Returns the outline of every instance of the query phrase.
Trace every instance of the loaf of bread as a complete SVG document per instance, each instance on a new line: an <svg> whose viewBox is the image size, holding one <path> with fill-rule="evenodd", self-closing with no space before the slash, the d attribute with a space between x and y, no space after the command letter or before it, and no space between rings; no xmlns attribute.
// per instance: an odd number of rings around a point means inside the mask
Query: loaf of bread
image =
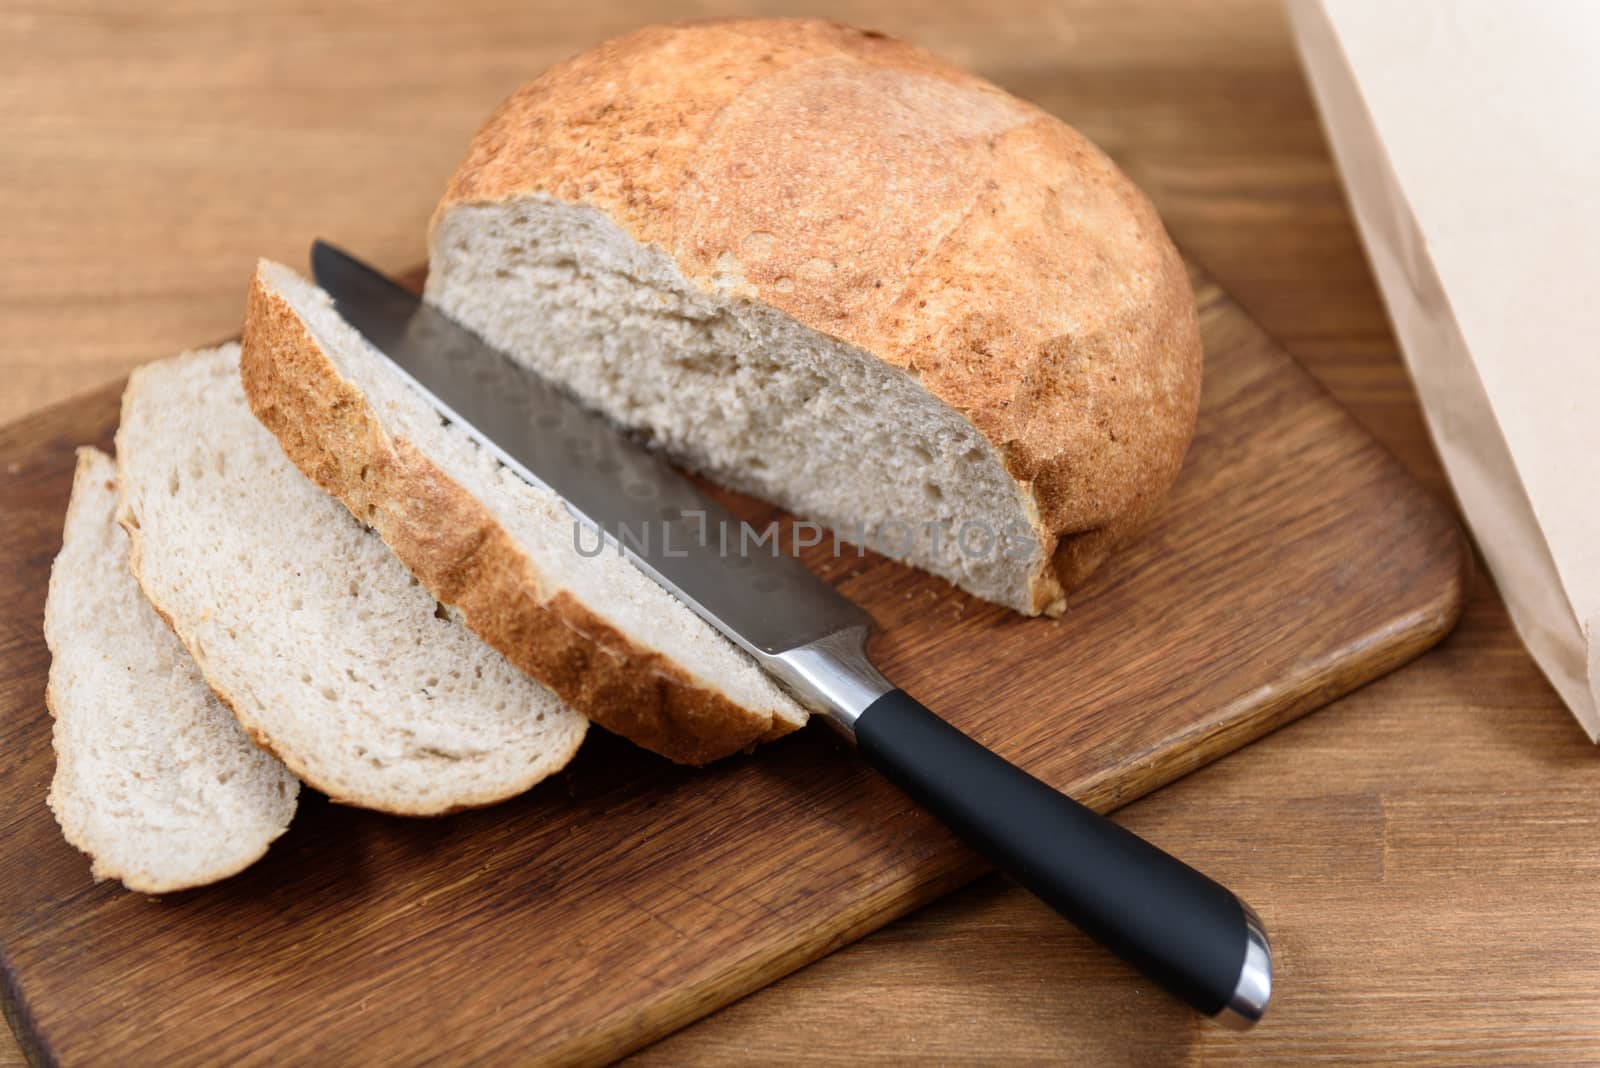
<svg viewBox="0 0 1600 1068"><path fill-rule="evenodd" d="M281 763L255 746L209 690L189 656L139 590L128 568L129 540L115 522L117 499L115 463L99 450L82 449L79 456L59 554L52 569L45 611L45 637L52 656L47 692L57 764L47 802L69 842L92 857L94 877L120 879L129 889L150 893L171 892L220 880L252 864L287 827L295 813L299 784Z"/></svg>
<svg viewBox="0 0 1600 1068"><path fill-rule="evenodd" d="M297 467L383 537L395 554L442 604L452 606L484 640L593 721L673 760L702 764L803 725L806 714L747 656L625 558L611 553L584 557L574 536L574 520L555 494L517 478L462 430L441 420L417 389L336 312L326 294L288 268L263 262L254 277L247 302L241 371L251 407Z"/></svg>
<svg viewBox="0 0 1600 1068"><path fill-rule="evenodd" d="M132 538L132 573L188 649L207 682L256 742L282 759L304 782L341 802L403 815L436 815L517 795L567 764L580 745L587 722L473 635L416 582L375 535L303 477L248 409L240 380L237 344L151 364L133 373L124 396L117 445L122 522Z"/></svg>
<svg viewBox="0 0 1600 1068"><path fill-rule="evenodd" d="M1195 421L1202 364L1196 312L1184 267L1149 202L1096 147L1056 118L925 52L875 34L813 20L749 20L649 28L609 42L549 70L508 99L478 133L431 221L428 300L695 470L903 558L977 595L1027 613L1060 612L1066 593L1149 517L1176 476Z"/></svg>

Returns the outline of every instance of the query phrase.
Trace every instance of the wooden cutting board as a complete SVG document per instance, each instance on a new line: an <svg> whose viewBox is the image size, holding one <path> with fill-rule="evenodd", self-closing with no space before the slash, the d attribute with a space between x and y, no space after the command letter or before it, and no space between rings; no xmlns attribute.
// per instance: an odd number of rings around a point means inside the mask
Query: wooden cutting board
<svg viewBox="0 0 1600 1068"><path fill-rule="evenodd" d="M972 879L986 868L821 726L704 770L675 767L596 730L570 769L518 800L487 810L416 822L342 808L306 793L293 827L260 864L225 884L155 900L89 881L87 860L64 843L44 803L52 767L41 612L79 443L111 444L120 385L37 414L0 432L0 810L0 960L6 1015L33 1059L64 1064L595 1062L635 1049ZM1196 275L1208 364L1199 430L1180 481L1154 528L1097 574L1060 621L1021 619L879 558L810 561L881 622L876 654L887 674L989 746L1099 809L1111 810L1410 659L1445 635L1459 613L1468 558L1455 521L1216 288ZM1270 930L1296 923L1257 899ZM762 506L736 502L747 517L770 515Z"/></svg>

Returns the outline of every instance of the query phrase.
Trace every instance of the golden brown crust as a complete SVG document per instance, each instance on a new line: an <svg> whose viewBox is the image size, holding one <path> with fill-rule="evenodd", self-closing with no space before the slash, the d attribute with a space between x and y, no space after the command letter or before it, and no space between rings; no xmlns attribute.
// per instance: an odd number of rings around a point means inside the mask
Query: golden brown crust
<svg viewBox="0 0 1600 1068"><path fill-rule="evenodd" d="M500 653L596 723L677 762L701 764L741 750L767 737L775 724L771 713L746 709L719 691L695 681L685 670L656 651L640 647L565 591L552 591L533 563L487 508L406 440L387 434L363 393L338 373L298 315L257 273L248 295L240 373L252 409L302 471L372 527L437 599L458 609L465 623Z"/></svg>
<svg viewBox="0 0 1600 1068"><path fill-rule="evenodd" d="M1182 264L1148 200L1088 140L1046 113L912 46L833 23L797 19L724 21L648 28L611 41L545 72L504 103L478 133L433 219L457 205L501 202L537 193L600 209L638 242L659 246L700 287L751 297L918 376L931 393L969 419L998 450L1008 470L1034 497L1044 564L1033 580L1033 610L1060 610L1066 592L1148 516L1177 474L1198 407L1201 353L1195 305Z"/></svg>

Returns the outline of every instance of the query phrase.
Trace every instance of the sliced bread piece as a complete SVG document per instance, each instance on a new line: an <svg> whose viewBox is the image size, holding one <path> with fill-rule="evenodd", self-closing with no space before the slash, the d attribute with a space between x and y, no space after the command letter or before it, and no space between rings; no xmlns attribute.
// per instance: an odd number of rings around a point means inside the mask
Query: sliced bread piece
<svg viewBox="0 0 1600 1068"><path fill-rule="evenodd" d="M218 881L251 865L288 826L296 809L299 783L279 761L255 746L208 689L194 663L139 590L128 568L129 540L116 523L115 462L99 450L80 449L61 549L52 569L45 611L44 635L52 655L47 691L57 763L48 802L69 843L91 856L96 879L119 878L129 889L149 893L170 892Z"/></svg>
<svg viewBox="0 0 1600 1068"><path fill-rule="evenodd" d="M806 714L753 661L632 564L611 552L587 558L578 551L573 520L556 495L518 479L462 431L436 416L423 397L337 313L326 293L286 267L265 261L259 265L247 302L242 373L252 408L301 470L375 528L398 556L441 602L458 607L466 624L507 657L601 725L676 761L701 764L803 725Z"/></svg>
<svg viewBox="0 0 1600 1068"><path fill-rule="evenodd" d="M123 524L132 537L132 572L151 601L170 622L213 689L257 742L279 756L302 780L341 802L403 815L432 815L497 801L524 791L567 763L582 741L587 722L452 619L372 534L302 476L248 410L239 378L237 344L149 365L135 372L125 392L117 444Z"/></svg>
<svg viewBox="0 0 1600 1068"><path fill-rule="evenodd" d="M454 318L695 469L922 567L977 595L1027 613L1060 613L1067 593L1150 516L1175 478L1196 420L1202 359L1196 308L1184 266L1150 203L1101 151L1055 117L930 54L882 35L815 19L740 19L643 28L550 68L503 103L480 129L432 219L427 297Z"/></svg>

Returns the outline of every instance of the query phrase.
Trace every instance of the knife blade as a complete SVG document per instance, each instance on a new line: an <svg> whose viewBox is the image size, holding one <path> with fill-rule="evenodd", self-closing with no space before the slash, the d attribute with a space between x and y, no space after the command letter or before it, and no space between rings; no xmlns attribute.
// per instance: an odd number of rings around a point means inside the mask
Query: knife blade
<svg viewBox="0 0 1600 1068"><path fill-rule="evenodd" d="M420 392L439 415L455 424L521 478L557 493L574 516L751 656L807 706L855 742L865 758L964 839L1069 919L1192 1006L1234 1028L1250 1027L1263 1015L1271 994L1271 949L1258 916L1226 888L990 752L894 686L873 667L867 653L871 617L785 552L777 538L760 536L651 451L594 411L387 277L320 240L312 246L313 275L343 316Z"/></svg>

